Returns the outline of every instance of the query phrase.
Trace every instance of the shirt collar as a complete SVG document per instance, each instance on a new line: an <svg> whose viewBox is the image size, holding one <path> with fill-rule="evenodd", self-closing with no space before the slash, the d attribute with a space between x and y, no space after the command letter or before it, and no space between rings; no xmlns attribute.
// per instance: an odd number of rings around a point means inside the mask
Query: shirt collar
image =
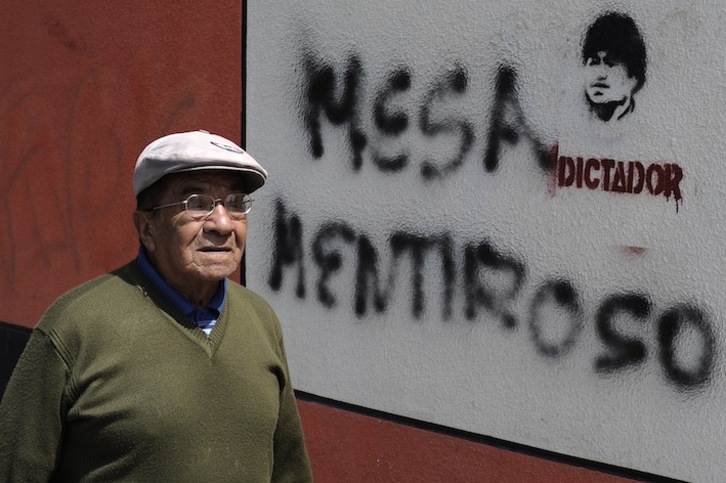
<svg viewBox="0 0 726 483"><path fill-rule="evenodd" d="M228 281L226 278L220 282L216 291L208 304L201 309L196 306L175 289L169 285L152 264L146 252L145 248L141 246L138 253L137 261L142 271L161 292L183 313L193 321L197 320L197 312L200 310L208 310L217 318L221 312L225 301Z"/></svg>

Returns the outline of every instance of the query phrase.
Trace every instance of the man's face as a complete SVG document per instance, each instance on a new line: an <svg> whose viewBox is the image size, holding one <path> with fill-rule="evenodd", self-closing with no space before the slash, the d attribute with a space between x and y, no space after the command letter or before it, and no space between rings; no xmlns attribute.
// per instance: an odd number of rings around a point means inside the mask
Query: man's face
<svg viewBox="0 0 726 483"><path fill-rule="evenodd" d="M247 230L247 216L237 219L230 217L222 204L217 204L209 216L198 221L186 213L183 204L150 212L136 213L137 230L152 262L168 283L192 301L199 302L213 294L219 281L232 274L239 266L245 246ZM170 175L166 183L166 187L158 206L184 201L192 194L207 194L216 199L224 199L229 193L244 192L239 179L233 175L222 171L200 171Z"/></svg>
<svg viewBox="0 0 726 483"><path fill-rule="evenodd" d="M599 104L613 102L622 102L627 98L631 96L638 80L634 77L629 77L626 66L621 62L613 60L606 51L600 51L594 56L588 58L585 65L586 73L586 95L590 101Z"/></svg>

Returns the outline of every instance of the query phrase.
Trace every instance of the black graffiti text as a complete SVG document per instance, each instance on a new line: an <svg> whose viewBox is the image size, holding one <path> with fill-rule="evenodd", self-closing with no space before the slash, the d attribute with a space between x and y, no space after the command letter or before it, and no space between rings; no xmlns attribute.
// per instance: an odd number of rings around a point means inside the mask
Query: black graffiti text
<svg viewBox="0 0 726 483"><path fill-rule="evenodd" d="M301 109L303 128L308 137L310 154L316 160L326 153L322 127L324 121L344 129L351 156L350 166L354 172L359 171L364 164L364 153L376 168L385 173L399 173L412 168L410 149L399 147L397 152L384 154L383 144L402 136L410 129L416 129L428 139L453 139L453 151L439 159L418 159L418 173L424 181L443 179L458 171L472 153L476 138L475 122L464 115L445 112L446 103L461 100L468 92L470 80L464 63L457 62L426 83L426 88L415 113L396 104L396 100L410 93L414 77L411 69L405 65L393 68L377 88L370 103L372 107L372 123L362 123L362 106L370 100L361 98L365 72L362 62L357 54L350 54L344 66L336 66L309 52L303 56L303 69ZM517 73L511 66L499 65L495 74L495 94L491 109L488 113L489 126L484 137L484 150L478 155L485 172L495 172L498 168L503 146L516 144L525 139L532 144L539 167L544 171L550 170L554 164L549 148L533 133L520 106L517 94ZM374 126L375 133L364 133L363 124Z"/></svg>
<svg viewBox="0 0 726 483"><path fill-rule="evenodd" d="M273 255L268 284L275 292L290 287L298 299L312 298L328 310L347 306L360 320L375 314L384 314L394 306L407 306L413 320L420 320L424 314L434 312L427 305L439 306L441 320L448 323L460 318L475 324L483 315L498 321L503 330L512 331L520 327L525 328L536 351L544 357L556 359L564 356L576 346L588 320L577 287L572 281L558 277L545 278L528 294L524 287L528 277L526 262L515 254L504 252L486 239L456 242L450 233L428 234L396 231L387 235L387 254L376 247L370 234L355 228L344 220L333 220L322 223L308 234L298 214L290 211L281 198L275 203ZM666 380L677 389L690 390L707 385L713 373L717 351L715 334L707 311L694 303L680 302L659 311L646 293L627 292L604 295L594 314L594 330L602 350L594 356L593 369L596 374L610 375L641 366L651 357L659 362ZM623 328L623 319L627 328L653 324L655 336L652 341ZM345 271L353 274L347 286L340 275ZM685 349L682 341L686 338L697 341ZM408 272L401 271L400 264L405 260L410 268ZM526 307L526 316L517 315L517 307ZM441 288L432 297L432 285ZM341 298L352 292L352 300ZM440 267L439 272L430 269L432 265Z"/></svg>

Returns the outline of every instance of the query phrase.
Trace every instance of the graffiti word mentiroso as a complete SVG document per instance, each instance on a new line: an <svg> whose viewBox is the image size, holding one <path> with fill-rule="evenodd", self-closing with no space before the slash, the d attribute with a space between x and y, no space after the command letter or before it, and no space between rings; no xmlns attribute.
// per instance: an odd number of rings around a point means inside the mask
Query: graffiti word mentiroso
<svg viewBox="0 0 726 483"><path fill-rule="evenodd" d="M292 289L299 299L311 298L326 308L347 307L361 320L370 314L384 314L393 306L409 305L412 318L417 321L425 313L427 304L441 306L440 320L451 321L455 313L472 322L480 320L482 314L499 321L504 331L511 331L522 325L526 326L535 349L544 357L555 359L565 356L578 342L587 318L578 288L572 281L558 277L547 278L530 293L526 293L527 265L520 257L503 252L487 240L467 240L456 243L449 232L429 235L402 231L387 234L389 255L383 258L371 240L380 238L356 229L344 220L330 220L314 228L311 235L299 216L277 199L274 219L273 258L268 283L272 290ZM716 337L708 312L693 301L679 301L665 308L656 307L646 292L607 293L601 300L593 316L595 332L603 347L602 352L594 357L593 368L596 373L606 375L641 366L650 358L657 359L669 383L680 390L696 389L708 384L713 373L716 359ZM633 328L653 323L655 340L627 333L616 322L624 317ZM439 301L427 300L424 288L427 277L439 277L435 282L441 287ZM553 338L547 326L553 321L564 322L566 329ZM411 266L410 279L401 279L399 265L405 257ZM527 315L516 314L514 307L520 307L523 299ZM344 271L355 274L349 281L338 276ZM698 340L695 345L683 345L683 337ZM393 299L401 293L411 293L409 300ZM352 293L352 300L341 300L341 294ZM440 265L440 273L425 268Z"/></svg>

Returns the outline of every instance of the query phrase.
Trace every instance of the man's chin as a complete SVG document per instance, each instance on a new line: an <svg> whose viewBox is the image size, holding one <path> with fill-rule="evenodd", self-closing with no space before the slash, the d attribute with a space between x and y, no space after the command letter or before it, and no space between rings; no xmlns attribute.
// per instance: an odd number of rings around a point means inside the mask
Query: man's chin
<svg viewBox="0 0 726 483"><path fill-rule="evenodd" d="M198 279L210 282L220 281L228 277L237 271L239 264L209 264L201 268L197 273Z"/></svg>
<svg viewBox="0 0 726 483"><path fill-rule="evenodd" d="M590 104L605 105L623 105L627 101L628 97L627 95L621 96L617 98L614 98L611 93L599 91L596 95L592 95L587 91L585 97Z"/></svg>

